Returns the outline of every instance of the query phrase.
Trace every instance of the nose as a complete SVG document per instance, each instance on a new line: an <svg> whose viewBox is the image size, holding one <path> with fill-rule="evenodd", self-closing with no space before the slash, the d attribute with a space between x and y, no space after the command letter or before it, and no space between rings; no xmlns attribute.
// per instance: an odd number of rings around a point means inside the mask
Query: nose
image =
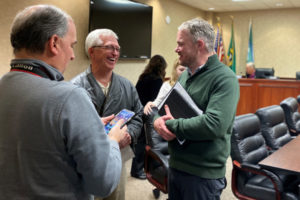
<svg viewBox="0 0 300 200"><path fill-rule="evenodd" d="M179 52L179 50L178 46L177 46L174 51L177 53Z"/></svg>
<svg viewBox="0 0 300 200"><path fill-rule="evenodd" d="M114 56L118 57L120 54L121 53L117 50L115 48L112 52L113 56Z"/></svg>
<svg viewBox="0 0 300 200"><path fill-rule="evenodd" d="M73 50L72 53L70 60L71 60L71 61L75 59L75 54Z"/></svg>
<svg viewBox="0 0 300 200"><path fill-rule="evenodd" d="M118 54L120 54L120 50L119 50L116 48L114 48L113 51L113 53Z"/></svg>

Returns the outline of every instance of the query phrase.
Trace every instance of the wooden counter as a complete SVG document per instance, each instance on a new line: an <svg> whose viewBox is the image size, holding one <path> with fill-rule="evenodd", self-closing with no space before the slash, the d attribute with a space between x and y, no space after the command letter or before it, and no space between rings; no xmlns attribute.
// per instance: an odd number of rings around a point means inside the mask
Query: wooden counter
<svg viewBox="0 0 300 200"><path fill-rule="evenodd" d="M268 106L273 105L279 105L281 101L288 97L297 97L300 93L300 80L290 79L277 79L273 80L269 79L250 79L243 78L239 79L240 89L240 99L239 101L236 115L239 115L249 113L255 113L257 109Z"/></svg>

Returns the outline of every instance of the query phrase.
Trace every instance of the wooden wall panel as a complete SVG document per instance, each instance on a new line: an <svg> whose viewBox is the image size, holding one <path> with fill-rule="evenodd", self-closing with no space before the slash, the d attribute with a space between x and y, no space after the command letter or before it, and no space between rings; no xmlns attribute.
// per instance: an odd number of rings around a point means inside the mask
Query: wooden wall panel
<svg viewBox="0 0 300 200"><path fill-rule="evenodd" d="M243 114L242 112L246 113L250 113L251 111L255 109L256 105L257 104L255 94L256 96L256 88L254 84L252 83L240 83L240 97L237 111L237 115ZM248 100L252 99L251 100L251 101Z"/></svg>
<svg viewBox="0 0 300 200"><path fill-rule="evenodd" d="M237 110L237 115L249 113L255 113L257 109L268 106L273 105L279 105L282 100L289 97L297 97L300 93L300 80L293 80L279 79L275 80L263 79L247 79L241 78L243 79L239 79L240 89L240 98Z"/></svg>

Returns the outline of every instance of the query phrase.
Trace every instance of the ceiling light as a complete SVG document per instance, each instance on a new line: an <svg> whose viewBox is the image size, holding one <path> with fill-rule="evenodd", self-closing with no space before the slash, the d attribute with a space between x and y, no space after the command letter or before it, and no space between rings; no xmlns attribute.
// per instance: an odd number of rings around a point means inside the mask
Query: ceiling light
<svg viewBox="0 0 300 200"><path fill-rule="evenodd" d="M211 8L213 7L209 8L207 9L209 10L215 10L215 8Z"/></svg>
<svg viewBox="0 0 300 200"><path fill-rule="evenodd" d="M276 6L280 7L283 6L283 3L276 3Z"/></svg>
<svg viewBox="0 0 300 200"><path fill-rule="evenodd" d="M251 1L253 0L231 0L234 2L244 2Z"/></svg>

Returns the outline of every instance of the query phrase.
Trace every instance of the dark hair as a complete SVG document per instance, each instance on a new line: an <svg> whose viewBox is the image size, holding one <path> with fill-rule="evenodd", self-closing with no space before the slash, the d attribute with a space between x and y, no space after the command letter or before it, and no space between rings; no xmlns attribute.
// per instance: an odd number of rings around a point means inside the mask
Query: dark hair
<svg viewBox="0 0 300 200"><path fill-rule="evenodd" d="M22 12L18 13L14 20L11 30L10 38L12 47L13 47L15 53L24 48L34 53L41 53L44 51L46 42L55 34L61 37L65 36L68 30L68 19L72 18L60 9L54 6L48 5L36 5L25 8Z"/></svg>
<svg viewBox="0 0 300 200"><path fill-rule="evenodd" d="M164 58L160 55L156 55L152 57L141 75L139 76L139 80L143 79L145 76L150 74L151 75L155 77L160 77L163 81L166 73L165 69L166 71L167 64Z"/></svg>

